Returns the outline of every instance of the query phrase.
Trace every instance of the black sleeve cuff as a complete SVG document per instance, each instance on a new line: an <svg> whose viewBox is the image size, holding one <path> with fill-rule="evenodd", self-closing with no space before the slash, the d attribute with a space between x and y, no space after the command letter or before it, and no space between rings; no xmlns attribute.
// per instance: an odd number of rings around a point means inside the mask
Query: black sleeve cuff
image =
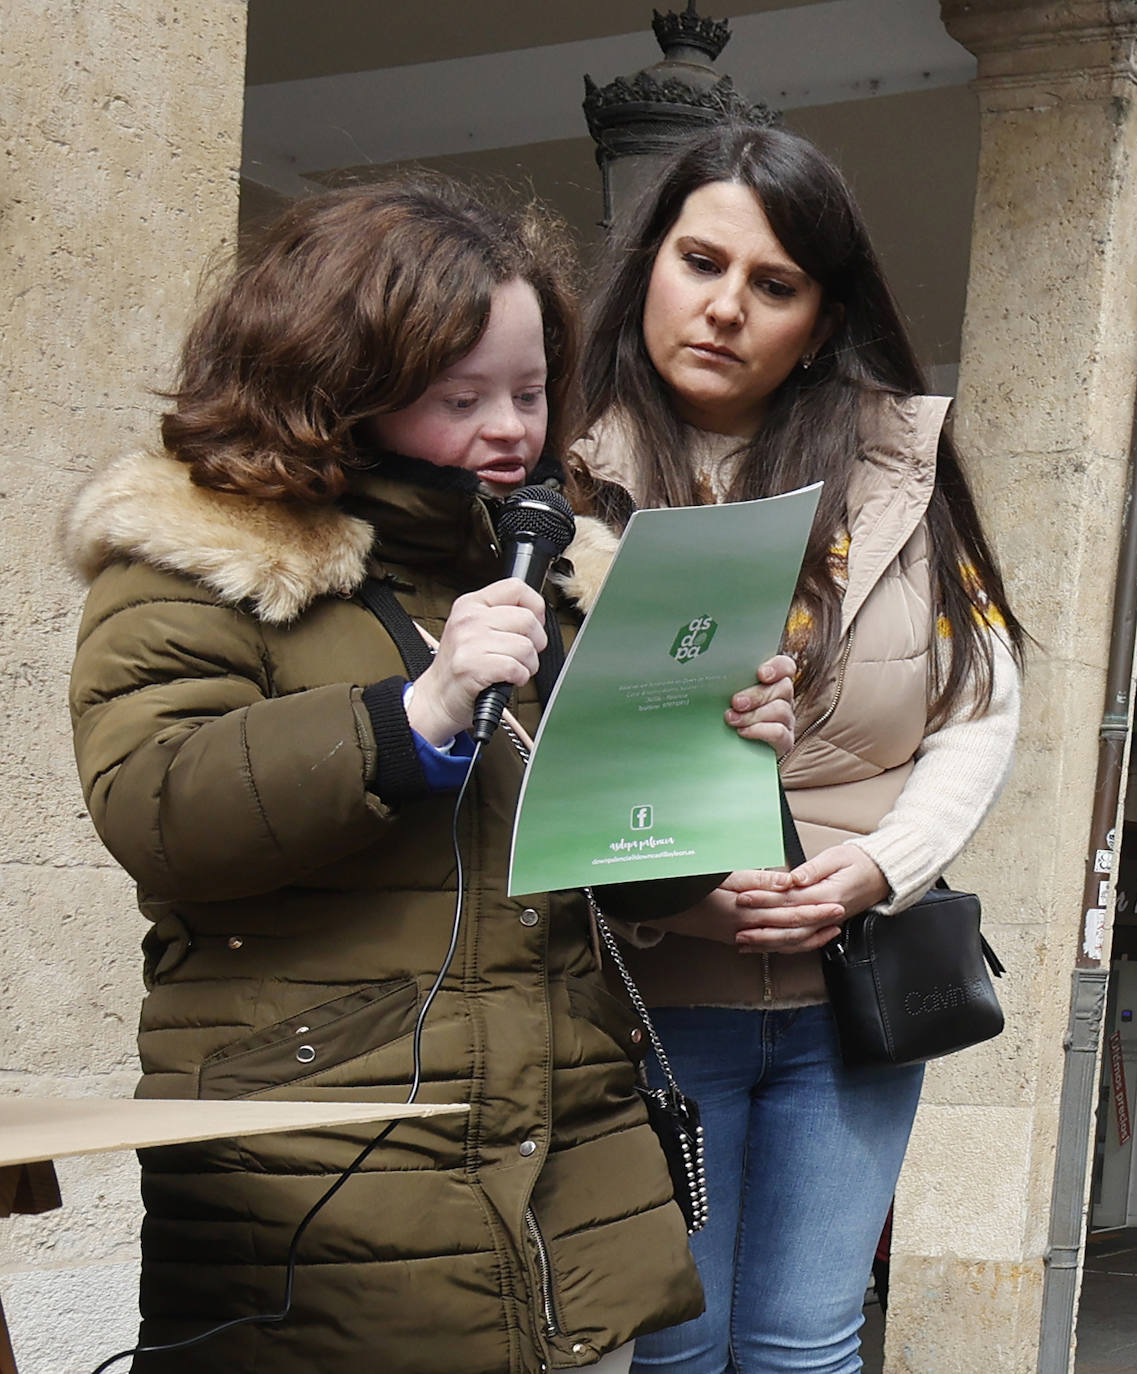
<svg viewBox="0 0 1137 1374"><path fill-rule="evenodd" d="M367 788L390 806L432 795L402 702L407 679L392 677L365 687L362 692L362 699L370 718L377 748L377 759L374 777Z"/></svg>

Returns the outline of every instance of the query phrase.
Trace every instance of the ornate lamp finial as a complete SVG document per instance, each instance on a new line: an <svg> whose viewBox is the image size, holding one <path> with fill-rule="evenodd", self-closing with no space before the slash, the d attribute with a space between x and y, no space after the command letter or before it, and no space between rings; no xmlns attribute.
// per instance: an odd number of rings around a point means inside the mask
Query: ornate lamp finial
<svg viewBox="0 0 1137 1374"><path fill-rule="evenodd" d="M663 52L663 59L652 66L599 87L587 74L583 107L589 131L597 145L597 160L604 176L605 222L611 222L613 207L613 168L625 158L630 169L645 158L657 158L678 140L731 115L764 125L776 122L778 115L762 102L752 106L736 90L729 76L718 74L711 65L731 38L729 22L704 18L697 13L694 0L681 13L653 11L652 28Z"/></svg>
<svg viewBox="0 0 1137 1374"><path fill-rule="evenodd" d="M684 60L673 56L672 50L678 48L694 49L705 54L712 62L717 59L731 37L729 22L700 17L696 12L694 0L689 0L687 9L680 13L669 12L665 14L653 9L652 29L667 60Z"/></svg>

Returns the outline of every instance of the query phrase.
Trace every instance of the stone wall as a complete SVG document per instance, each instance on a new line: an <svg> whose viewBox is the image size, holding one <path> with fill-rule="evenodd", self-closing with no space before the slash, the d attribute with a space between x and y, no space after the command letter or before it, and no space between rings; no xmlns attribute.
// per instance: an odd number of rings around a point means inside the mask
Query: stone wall
<svg viewBox="0 0 1137 1374"><path fill-rule="evenodd" d="M95 838L76 782L67 721L67 674L83 591L66 571L55 537L60 513L86 472L125 449L151 441L160 403L151 392L171 382L174 356L208 255L232 246L235 236L245 45L245 0L44 0L7 7L0 72L0 132L4 153L0 244L6 285L0 340L6 411L0 460L0 662L4 688L0 724L4 824L0 829L0 933L2 940L0 1094L130 1095L136 1075L134 1033L141 991L138 944L144 928L127 881ZM0 1222L0 1286L21 1374L69 1374L134 1341L136 1329L137 1170L131 1155L62 1162L63 1210L41 1217Z"/></svg>

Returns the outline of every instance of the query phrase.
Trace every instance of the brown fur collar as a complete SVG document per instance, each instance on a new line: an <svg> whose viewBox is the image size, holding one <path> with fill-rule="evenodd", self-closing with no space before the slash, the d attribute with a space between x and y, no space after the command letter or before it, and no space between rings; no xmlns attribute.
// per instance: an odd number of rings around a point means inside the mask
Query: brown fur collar
<svg viewBox="0 0 1137 1374"><path fill-rule="evenodd" d="M65 527L66 548L73 566L88 581L115 559L137 560L200 580L227 603L251 602L258 618L270 623L287 623L319 595L351 591L363 581L373 536L369 524L333 506L317 507L224 494L192 484L188 466L161 454L141 453L122 458L95 476L82 490L68 515Z"/></svg>
<svg viewBox="0 0 1137 1374"><path fill-rule="evenodd" d="M373 533L370 524L334 506L308 506L223 494L192 484L188 467L163 454L143 452L124 457L98 473L85 485L64 519L64 542L71 566L88 582L116 559L136 560L199 580L229 605L249 601L259 619L271 624L289 623L320 595L352 593L366 578ZM567 595L587 609L595 598L617 542L615 536L598 522L583 516L578 522L577 539L565 554L574 564L572 573L557 578Z"/></svg>

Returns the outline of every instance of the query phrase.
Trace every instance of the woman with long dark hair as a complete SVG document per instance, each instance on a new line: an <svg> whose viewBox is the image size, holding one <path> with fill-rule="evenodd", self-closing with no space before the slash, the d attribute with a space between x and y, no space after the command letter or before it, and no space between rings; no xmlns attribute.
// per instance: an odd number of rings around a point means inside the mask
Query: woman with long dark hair
<svg viewBox="0 0 1137 1374"><path fill-rule="evenodd" d="M627 955L684 1089L700 1101L706 1127L711 1221L692 1241L708 1300L704 1316L637 1342L635 1372L668 1368L694 1374L858 1371L862 1297L909 1135L922 1080L922 1068L843 1069L817 954L848 916L872 906L892 913L917 901L961 850L995 800L1011 763L1024 632L1013 614L945 419L948 401L925 395L925 382L854 200L838 170L807 141L786 131L729 123L677 154L608 256L608 271L595 296L584 358L586 433L570 457L579 505L619 524L634 506L682 505L770 496L822 479L825 484L784 642L797 661L797 742L781 759L781 776L808 861L789 872L742 871L681 917L633 927ZM758 697L743 691L734 698L731 723L745 730Z"/></svg>

